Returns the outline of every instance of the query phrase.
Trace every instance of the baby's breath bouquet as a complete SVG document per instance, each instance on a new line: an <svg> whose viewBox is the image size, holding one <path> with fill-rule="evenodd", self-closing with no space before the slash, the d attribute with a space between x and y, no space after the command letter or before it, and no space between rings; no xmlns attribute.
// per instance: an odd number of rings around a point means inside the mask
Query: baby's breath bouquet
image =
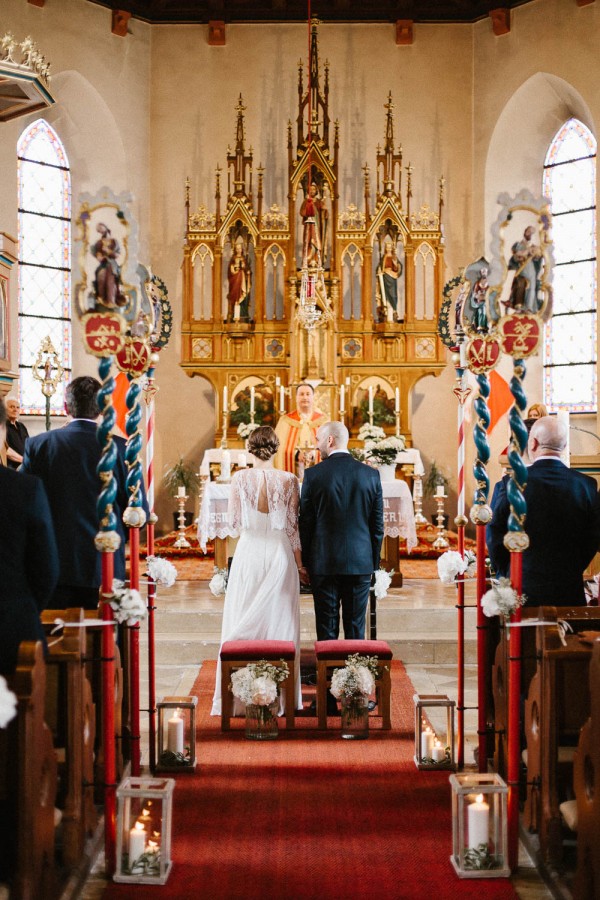
<svg viewBox="0 0 600 900"><path fill-rule="evenodd" d="M357 653L348 656L344 668L335 669L332 677L330 690L334 697L344 702L349 720L357 720L361 718L364 712L366 702L375 689L375 681L378 671L378 656L368 657Z"/></svg>
<svg viewBox="0 0 600 900"><path fill-rule="evenodd" d="M510 579L506 578L501 578L492 583L492 587L482 596L481 600L482 610L486 616L490 617L501 615L507 618L515 612L519 607L523 605L526 599L525 595L518 595L516 591L512 586Z"/></svg>
<svg viewBox="0 0 600 900"><path fill-rule="evenodd" d="M367 440L365 444L366 458L376 465L391 465L396 459L397 454L405 449L405 443L403 437L391 436L377 441Z"/></svg>
<svg viewBox="0 0 600 900"><path fill-rule="evenodd" d="M281 660L281 666L276 666L264 659L232 672L230 688L234 696L247 707L256 707L254 713L262 725L268 724L274 717L271 707L278 698L280 689L278 685L289 676L288 664Z"/></svg>
<svg viewBox="0 0 600 900"><path fill-rule="evenodd" d="M384 429L379 426L372 425L368 423L364 423L360 428L357 435L358 440L366 441L370 440L376 442L385 439L386 435Z"/></svg>
<svg viewBox="0 0 600 900"><path fill-rule="evenodd" d="M243 422L238 425L237 430L238 435L244 440L248 439L255 430L260 427L258 423Z"/></svg>
<svg viewBox="0 0 600 900"><path fill-rule="evenodd" d="M109 601L111 607L113 611L115 621L121 624L127 623L131 627L146 618L148 614L147 608L138 590L125 587L124 582L114 578L112 586L112 595Z"/></svg>

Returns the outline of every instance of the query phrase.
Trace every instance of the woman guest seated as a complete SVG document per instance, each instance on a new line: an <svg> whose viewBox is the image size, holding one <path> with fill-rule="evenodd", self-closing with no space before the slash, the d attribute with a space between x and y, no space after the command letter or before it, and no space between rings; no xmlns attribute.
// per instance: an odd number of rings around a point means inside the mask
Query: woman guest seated
<svg viewBox="0 0 600 900"><path fill-rule="evenodd" d="M548 416L548 411L546 405L542 403L533 403L529 408L527 415L527 419L537 419Z"/></svg>

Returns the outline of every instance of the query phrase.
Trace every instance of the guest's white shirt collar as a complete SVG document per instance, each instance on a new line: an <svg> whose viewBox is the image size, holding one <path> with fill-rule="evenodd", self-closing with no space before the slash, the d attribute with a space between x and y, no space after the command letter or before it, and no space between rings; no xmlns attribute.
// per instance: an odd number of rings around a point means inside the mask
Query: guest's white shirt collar
<svg viewBox="0 0 600 900"><path fill-rule="evenodd" d="M564 462L559 453L555 454L545 454L541 456L538 456L535 460L536 463L541 461L548 460L556 460L562 462L564 465Z"/></svg>
<svg viewBox="0 0 600 900"><path fill-rule="evenodd" d="M330 451L329 456L331 456L335 454L349 454L349 450L345 449L337 449Z"/></svg>

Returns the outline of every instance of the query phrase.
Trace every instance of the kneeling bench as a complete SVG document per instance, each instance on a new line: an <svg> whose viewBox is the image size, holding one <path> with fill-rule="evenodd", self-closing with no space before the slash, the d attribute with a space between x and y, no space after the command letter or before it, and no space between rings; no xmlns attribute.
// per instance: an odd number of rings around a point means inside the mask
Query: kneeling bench
<svg viewBox="0 0 600 900"><path fill-rule="evenodd" d="M376 686L378 710L382 718L382 730L391 730L390 704L391 686L390 665L393 653L388 643L381 640L328 640L315 642L315 650L317 661L317 712L319 729L327 729L327 693L334 669L343 667L348 657L356 653L366 656L377 656L381 664L375 682Z"/></svg>
<svg viewBox="0 0 600 900"><path fill-rule="evenodd" d="M229 731L233 707L233 696L229 688L232 672L247 665L264 659L275 666L281 667L281 660L288 663L289 673L287 678L281 682L281 688L285 693L285 716L287 729L294 728L295 704L295 682L294 673L295 647L294 642L270 640L237 640L223 643L220 653L221 669L221 696L222 702L221 731Z"/></svg>

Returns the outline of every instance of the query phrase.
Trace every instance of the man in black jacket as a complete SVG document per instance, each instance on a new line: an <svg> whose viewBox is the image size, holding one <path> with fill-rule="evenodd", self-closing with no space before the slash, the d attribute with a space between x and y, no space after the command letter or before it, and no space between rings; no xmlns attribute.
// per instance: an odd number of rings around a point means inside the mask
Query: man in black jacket
<svg viewBox="0 0 600 900"><path fill-rule="evenodd" d="M317 640L337 639L339 635L340 602L345 639L364 639L366 612L373 573L379 568L380 553L384 530L382 489L379 472L354 459L347 450L348 430L341 422L330 422L321 426L317 433L317 445L323 462L305 471L301 495L299 524L303 561L307 568L313 590Z"/></svg>
<svg viewBox="0 0 600 900"><path fill-rule="evenodd" d="M596 483L594 479L565 465L559 458L567 443L566 425L552 416L546 416L534 422L529 435L528 450L533 463L527 470L527 482L524 494L527 506L525 529L530 541L529 548L523 552L523 589L527 606L551 605L562 606L585 606L583 572L600 546L600 502ZM503 544L510 508L506 493L507 475L496 485L492 501L493 518L487 529L488 548L493 567L499 576L509 576L510 554Z"/></svg>

